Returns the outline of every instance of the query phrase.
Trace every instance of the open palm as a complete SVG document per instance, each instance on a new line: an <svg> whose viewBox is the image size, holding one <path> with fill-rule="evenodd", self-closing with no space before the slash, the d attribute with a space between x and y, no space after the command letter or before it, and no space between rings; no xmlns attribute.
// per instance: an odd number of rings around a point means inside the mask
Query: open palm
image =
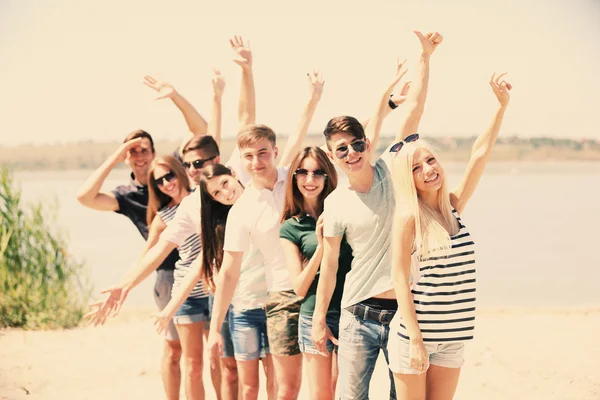
<svg viewBox="0 0 600 400"><path fill-rule="evenodd" d="M144 78L144 84L151 88L160 94L155 98L158 99L168 98L172 97L175 92L174 87L170 83L163 81L158 80L152 76L146 75Z"/></svg>

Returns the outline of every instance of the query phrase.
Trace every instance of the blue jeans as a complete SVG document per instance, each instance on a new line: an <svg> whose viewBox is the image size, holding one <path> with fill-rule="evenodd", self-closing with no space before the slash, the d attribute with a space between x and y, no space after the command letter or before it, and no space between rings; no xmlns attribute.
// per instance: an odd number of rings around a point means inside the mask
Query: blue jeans
<svg viewBox="0 0 600 400"><path fill-rule="evenodd" d="M300 313L298 341L300 349L302 353L315 354L320 354L312 342L312 338L313 316ZM335 338L339 338L339 314L331 313L326 314L326 323ZM331 340L327 340L326 345L328 353L332 353L336 347Z"/></svg>
<svg viewBox="0 0 600 400"><path fill-rule="evenodd" d="M349 400L365 400L369 398L369 386L380 350L382 350L387 363L389 364L387 346L389 334L389 324L384 324L356 316L346 310L342 310L340 320L340 331L338 357L339 367L338 388L338 399ZM390 381L390 400L396 400L396 395L392 372L388 370Z"/></svg>
<svg viewBox="0 0 600 400"><path fill-rule="evenodd" d="M269 352L269 345L267 336L266 319L266 312L262 307L257 309L243 310L239 311L232 308L229 313L229 322L235 358L238 361L248 361L266 357Z"/></svg>

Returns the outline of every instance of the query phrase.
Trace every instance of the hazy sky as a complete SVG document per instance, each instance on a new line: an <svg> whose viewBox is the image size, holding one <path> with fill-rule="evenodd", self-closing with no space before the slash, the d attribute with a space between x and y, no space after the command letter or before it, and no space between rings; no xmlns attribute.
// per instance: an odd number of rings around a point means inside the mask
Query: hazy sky
<svg viewBox="0 0 600 400"><path fill-rule="evenodd" d="M144 73L157 73L170 82L208 118L211 98L211 66L218 66L226 77L223 129L226 136L235 135L240 75L227 39L237 33L252 41L257 92L257 120L286 135L293 129L308 95L305 72L317 66L324 74L327 85L310 131L320 131L331 116L346 114L364 117L373 111L377 97L393 75L396 56L408 57L410 75L420 47L412 29L439 30L446 39L433 56L429 96L420 131L428 135L473 135L485 129L496 103L487 82L493 71L507 71L514 87L502 134L508 135L600 138L597 120L600 89L600 0L416 1L304 1L300 2L254 1L164 1L132 0L95 2L72 0L0 0L0 145L94 140L120 140L132 129L143 128L158 138L179 138L186 132L183 120L169 100L153 101L154 93L141 83ZM400 108L384 123L384 133L394 132L400 121Z"/></svg>

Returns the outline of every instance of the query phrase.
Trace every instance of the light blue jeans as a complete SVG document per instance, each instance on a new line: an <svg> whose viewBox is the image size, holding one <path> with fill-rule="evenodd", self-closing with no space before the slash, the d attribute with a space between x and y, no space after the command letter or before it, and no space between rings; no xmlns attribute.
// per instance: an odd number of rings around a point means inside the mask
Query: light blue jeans
<svg viewBox="0 0 600 400"><path fill-rule="evenodd" d="M389 334L389 324L384 324L356 316L346 310L342 310L340 320L340 331L338 360L339 364L338 391L337 399L350 400L365 400L369 398L369 384L381 349L389 366L387 345ZM396 395L392 372L388 370L390 381L390 400L396 400Z"/></svg>

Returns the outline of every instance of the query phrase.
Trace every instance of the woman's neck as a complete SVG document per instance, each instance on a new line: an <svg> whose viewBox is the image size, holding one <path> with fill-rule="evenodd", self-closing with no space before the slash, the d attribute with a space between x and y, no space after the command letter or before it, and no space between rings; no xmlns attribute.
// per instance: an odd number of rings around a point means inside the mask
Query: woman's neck
<svg viewBox="0 0 600 400"><path fill-rule="evenodd" d="M420 200L432 209L438 212L441 212L439 205L439 191L435 191L437 192L423 192L419 193L419 196Z"/></svg>
<svg viewBox="0 0 600 400"><path fill-rule="evenodd" d="M323 208L318 199L304 199L304 209L306 213L310 215L314 218L317 219L321 213Z"/></svg>
<svg viewBox="0 0 600 400"><path fill-rule="evenodd" d="M169 206L172 206L179 205L183 199L184 198L189 195L190 192L188 190L184 189L180 191L178 195L174 196L169 204Z"/></svg>

